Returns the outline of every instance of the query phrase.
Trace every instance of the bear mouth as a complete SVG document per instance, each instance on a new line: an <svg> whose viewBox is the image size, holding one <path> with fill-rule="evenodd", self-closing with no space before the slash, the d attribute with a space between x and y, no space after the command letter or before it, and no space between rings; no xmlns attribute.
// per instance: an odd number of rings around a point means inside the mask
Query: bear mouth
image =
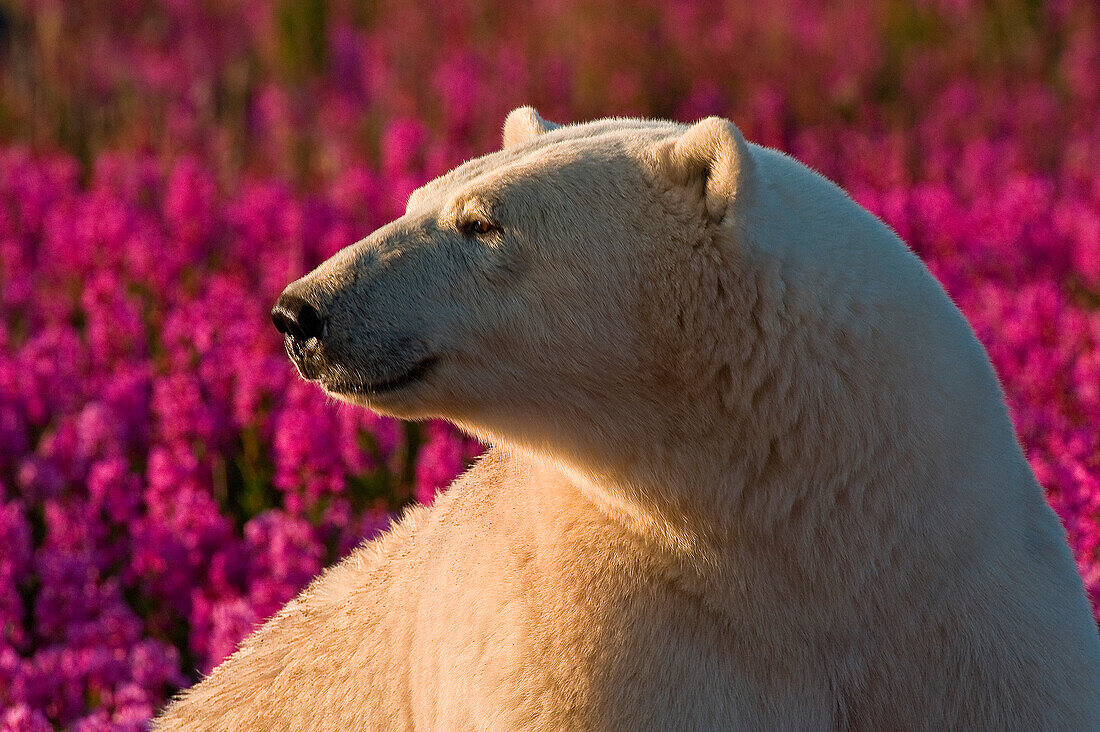
<svg viewBox="0 0 1100 732"><path fill-rule="evenodd" d="M427 357L415 363L411 367L395 375L369 382L357 382L329 381L322 378L321 385L327 391L335 394L375 396L399 390L411 385L425 377L436 361L436 357Z"/></svg>

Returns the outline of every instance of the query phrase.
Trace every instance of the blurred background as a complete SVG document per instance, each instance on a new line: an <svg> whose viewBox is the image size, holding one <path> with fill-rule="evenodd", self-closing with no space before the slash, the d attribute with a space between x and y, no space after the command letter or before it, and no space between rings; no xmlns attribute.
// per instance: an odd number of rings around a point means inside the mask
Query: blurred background
<svg viewBox="0 0 1100 732"><path fill-rule="evenodd" d="M296 377L267 312L284 285L400 213L410 190L463 160L496 149L505 113L527 103L558 123L624 114L692 121L714 113L732 118L751 140L787 151L837 181L911 243L970 319L1001 375L1021 441L1067 533L1094 603L1100 600L1100 19L1096 3L1059 0L863 0L739 3L687 0L408 3L395 0L5 0L0 3L0 730L139 729L171 693L197 680L321 569L382 528L409 501L429 502L481 449L443 423L401 424L334 403Z"/></svg>

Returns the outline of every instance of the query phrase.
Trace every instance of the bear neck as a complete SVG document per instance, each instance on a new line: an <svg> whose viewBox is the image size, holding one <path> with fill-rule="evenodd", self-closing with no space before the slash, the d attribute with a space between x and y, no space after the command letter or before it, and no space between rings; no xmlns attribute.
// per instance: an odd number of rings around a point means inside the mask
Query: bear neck
<svg viewBox="0 0 1100 732"><path fill-rule="evenodd" d="M493 442L518 448L561 474L562 484L587 496L593 507L627 531L645 537L674 554L696 554L695 567L711 567L724 584L788 575L785 587L813 587L805 582L817 576L864 586L883 546L905 546L905 536L932 521L945 540L943 545L906 560L912 571L927 573L930 566L958 572L971 565L969 535L997 524L998 505L992 492L971 491L969 486L990 485L988 476L976 480L974 470L991 470L978 456L1016 444L1004 410L977 406L1001 403L995 378L976 340L929 275L915 290L931 311L947 302L943 320L954 324L928 341L944 340L947 353L966 353L965 362L952 364L968 391L959 391L919 362L934 357L927 342L916 342L913 351L883 352L874 304L840 296L822 304L783 261L769 256L745 266L718 262L713 251L699 273L696 296L720 311L701 318L698 303L686 302L680 312L664 307L656 341L679 345L653 357L650 383L638 391L648 402L628 404L587 424L581 421L553 441L493 435ZM1002 467L1001 483L1023 490L1032 484L1022 454ZM955 456L931 465L925 455ZM944 411L930 413L926 403L941 403ZM852 557L865 557L868 565L852 565ZM631 413L650 415L646 420L629 419Z"/></svg>

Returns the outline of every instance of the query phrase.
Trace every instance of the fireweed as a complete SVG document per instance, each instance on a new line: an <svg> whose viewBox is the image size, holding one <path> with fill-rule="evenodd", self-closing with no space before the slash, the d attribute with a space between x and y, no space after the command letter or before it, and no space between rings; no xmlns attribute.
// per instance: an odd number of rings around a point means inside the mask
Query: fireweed
<svg viewBox="0 0 1100 732"><path fill-rule="evenodd" d="M588 5L567 0L538 8L456 3L446 12L384 1L370 12L310 1L291 3L124 3L108 19L85 3L10 3L0 113L0 303L0 730L140 728L171 693L210 669L326 565L382 529L407 501L431 501L480 449L442 422L408 426L335 403L294 374L267 311L285 284L398 214L410 189L472 155L494 148L505 111L528 101L561 122L615 113L693 119L716 113L734 118L750 139L788 151L834 179L911 243L969 318L1000 374L1026 454L1063 523L1094 604L1100 601L1100 147L1094 120L1100 117L1100 17L1085 3L1022 4L997 10L963 0L902 4L783 2L770 15L698 2Z"/></svg>

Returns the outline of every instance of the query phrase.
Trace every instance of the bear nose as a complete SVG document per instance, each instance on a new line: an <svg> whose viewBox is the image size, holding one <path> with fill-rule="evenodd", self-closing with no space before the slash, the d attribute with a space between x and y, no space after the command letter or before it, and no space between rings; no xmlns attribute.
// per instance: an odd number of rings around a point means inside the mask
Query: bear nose
<svg viewBox="0 0 1100 732"><path fill-rule="evenodd" d="M325 319L316 307L300 296L284 293L277 301L272 311L272 321L281 334L289 335L296 340L305 341L311 338L321 338L325 330Z"/></svg>

